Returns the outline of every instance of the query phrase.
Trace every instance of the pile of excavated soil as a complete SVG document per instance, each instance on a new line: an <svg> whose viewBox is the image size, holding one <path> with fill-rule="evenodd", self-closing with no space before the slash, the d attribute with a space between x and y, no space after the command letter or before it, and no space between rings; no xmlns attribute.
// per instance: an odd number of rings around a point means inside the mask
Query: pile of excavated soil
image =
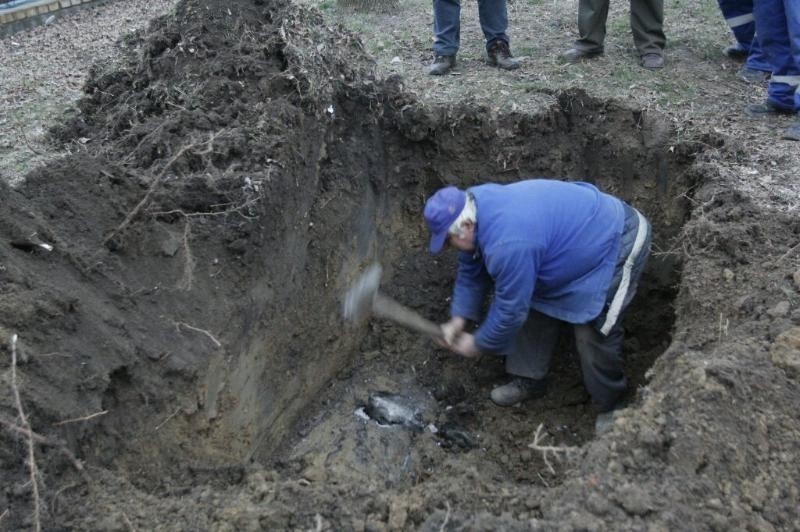
<svg viewBox="0 0 800 532"><path fill-rule="evenodd" d="M72 151L69 144L54 152L54 147L47 140L47 129L54 118L83 95L83 87L90 69L94 63L113 62L126 48L125 35L145 28L151 19L168 12L176 0L124 0L84 6L53 13L56 22L0 38L0 102L3 112L0 118L0 179L14 183L20 180L32 168L58 156L60 151Z"/></svg>
<svg viewBox="0 0 800 532"><path fill-rule="evenodd" d="M16 190L0 183L0 361L6 392L0 398L0 522L9 529L44 527L89 530L444 529L786 529L798 527L800 428L800 277L796 261L800 226L787 197L764 206L730 189L722 161L742 156L738 143L713 132L682 141L658 114L570 91L558 94L544 113L506 112L479 105L433 106L405 92L401 78L378 79L357 38L288 2L183 0L173 13L129 40L123 63L93 70L77 111L52 127L53 139L83 148L32 172ZM432 319L445 319L455 259L428 257L420 215L424 198L443 183L464 185L491 178L505 182L538 175L588 179L640 207L654 223L656 249L626 326L631 394L609 433L594 437L592 414L569 339L563 341L547 398L510 409L493 407L487 391L503 378L502 361L491 357L465 363L435 348L429 341L384 321L346 327L339 315L339 297L366 264L382 261L385 291ZM419 426L385 426L360 414L370 397L382 391L402 395L419 407ZM33 443L37 493L27 468L30 439ZM36 436L25 429L15 393ZM541 423L539 448L528 447Z"/></svg>

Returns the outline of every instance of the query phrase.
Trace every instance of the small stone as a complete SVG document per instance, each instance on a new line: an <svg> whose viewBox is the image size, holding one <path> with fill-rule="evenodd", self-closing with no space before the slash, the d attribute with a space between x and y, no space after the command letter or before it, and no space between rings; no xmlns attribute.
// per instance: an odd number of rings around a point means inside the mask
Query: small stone
<svg viewBox="0 0 800 532"><path fill-rule="evenodd" d="M734 305L737 310L744 313L748 313L752 311L754 307L755 303L754 298L752 294L748 294L741 297L736 301Z"/></svg>
<svg viewBox="0 0 800 532"><path fill-rule="evenodd" d="M797 270L793 275L793 280L795 287L799 292L800 290L800 270Z"/></svg>
<svg viewBox="0 0 800 532"><path fill-rule="evenodd" d="M408 517L408 509L405 503L399 499L393 499L390 505L389 514L388 526L390 530L404 530Z"/></svg>
<svg viewBox="0 0 800 532"><path fill-rule="evenodd" d="M785 370L789 376L796 378L800 377L800 327L793 327L780 334L773 343L770 349L770 354L772 362L777 366Z"/></svg>
<svg viewBox="0 0 800 532"><path fill-rule="evenodd" d="M771 308L767 310L767 314L774 318L783 317L788 314L790 309L790 305L789 301L781 301Z"/></svg>
<svg viewBox="0 0 800 532"><path fill-rule="evenodd" d="M653 505L648 494L639 487L628 484L621 487L618 491L618 501L625 511L631 515L640 516L645 515L653 510Z"/></svg>
<svg viewBox="0 0 800 532"><path fill-rule="evenodd" d="M735 276L735 275L731 269L725 268L723 271L723 275L724 279L728 282L732 282L734 280Z"/></svg>

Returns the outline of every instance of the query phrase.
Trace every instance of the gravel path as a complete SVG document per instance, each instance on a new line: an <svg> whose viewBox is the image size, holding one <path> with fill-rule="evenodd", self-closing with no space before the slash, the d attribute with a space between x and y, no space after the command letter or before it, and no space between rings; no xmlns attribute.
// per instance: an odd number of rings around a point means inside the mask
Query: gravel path
<svg viewBox="0 0 800 532"><path fill-rule="evenodd" d="M46 128L53 118L79 98L90 67L94 62L113 58L121 53L118 37L146 26L150 20L166 13L172 8L177 0L119 0L71 11L57 18L51 25L38 27L0 39L0 145L0 178L13 184L19 182L27 171L57 154L43 142Z"/></svg>

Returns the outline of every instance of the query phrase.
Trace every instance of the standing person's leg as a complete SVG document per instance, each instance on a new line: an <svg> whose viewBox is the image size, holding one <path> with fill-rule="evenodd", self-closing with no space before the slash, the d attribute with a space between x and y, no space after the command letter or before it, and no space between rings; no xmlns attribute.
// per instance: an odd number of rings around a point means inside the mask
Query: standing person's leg
<svg viewBox="0 0 800 532"><path fill-rule="evenodd" d="M510 39L507 33L508 21L506 0L478 0L479 18L485 41L489 63L502 69L511 70L519 67L519 62L512 55L510 51Z"/></svg>
<svg viewBox="0 0 800 532"><path fill-rule="evenodd" d="M718 0L719 7L724 19L731 30L737 43L724 51L730 57L736 59L746 59L751 49L755 32L755 23L753 13L753 0Z"/></svg>
<svg viewBox="0 0 800 532"><path fill-rule="evenodd" d="M791 52L794 62L795 71L800 70L800 3L794 0L788 0L784 2L785 6L788 25ZM797 121L784 132L783 139L800 141L800 84L796 84L794 98L795 111L797 114Z"/></svg>
<svg viewBox="0 0 800 532"><path fill-rule="evenodd" d="M660 68L664 66L663 51L666 43L666 39L663 29L663 0L631 0L630 6L631 12L631 27L635 45L639 52L642 59L642 65L646 68Z"/></svg>
<svg viewBox="0 0 800 532"><path fill-rule="evenodd" d="M596 57L604 53L604 41L606 33L606 24L610 0L579 0L578 11L578 27L579 37L570 49L562 55L563 59L572 62Z"/></svg>
<svg viewBox="0 0 800 532"><path fill-rule="evenodd" d="M546 390L546 378L549 372L553 351L557 342L562 322L537 311L531 311L524 325L515 338L511 351L506 355L505 364L506 372L513 377L509 382L492 390L491 399L500 406L509 406L515 404L525 399L542 396Z"/></svg>
<svg viewBox="0 0 800 532"><path fill-rule="evenodd" d="M758 34L755 34L752 41L749 54L746 61L745 66L749 69L767 73L771 75L772 67L760 44Z"/></svg>
<svg viewBox="0 0 800 532"><path fill-rule="evenodd" d="M434 24L433 28L434 34L434 43L433 48L435 57L434 62L431 66L429 73L433 75L442 75L449 71L455 64L455 57L460 45L460 0L433 0Z"/></svg>
<svg viewBox="0 0 800 532"><path fill-rule="evenodd" d="M800 66L796 64L792 51L788 24L789 20L787 14L795 12L799 8L791 5L798 0L758 0L753 7L756 20L756 31L761 45L768 58L773 70L768 90L766 114L779 112L790 113L795 111L795 94L800 78ZM755 105L747 108L756 112Z"/></svg>
<svg viewBox="0 0 800 532"><path fill-rule="evenodd" d="M753 12L753 0L718 0L720 9L737 42L725 49L725 54L734 59L745 59L745 65L737 72L741 78L748 82L762 82L769 78L772 68L760 46L755 29L755 20Z"/></svg>
<svg viewBox="0 0 800 532"><path fill-rule="evenodd" d="M508 25L508 21L506 0L478 0L478 9L480 25L484 35L486 48L488 50L498 39L510 45L510 39L506 33Z"/></svg>

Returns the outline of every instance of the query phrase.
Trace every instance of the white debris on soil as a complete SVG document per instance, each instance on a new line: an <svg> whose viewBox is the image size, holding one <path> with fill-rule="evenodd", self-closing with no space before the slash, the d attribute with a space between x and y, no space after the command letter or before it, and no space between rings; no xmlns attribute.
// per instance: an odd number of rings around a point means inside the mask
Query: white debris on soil
<svg viewBox="0 0 800 532"><path fill-rule="evenodd" d="M54 118L80 97L90 67L95 62L114 58L122 52L121 45L116 43L121 36L146 27L150 20L166 13L176 4L176 0L123 0L71 11L60 15L49 24L0 38L0 114L0 178L13 184L18 182L27 171L54 156L53 148L45 144L44 134Z"/></svg>

